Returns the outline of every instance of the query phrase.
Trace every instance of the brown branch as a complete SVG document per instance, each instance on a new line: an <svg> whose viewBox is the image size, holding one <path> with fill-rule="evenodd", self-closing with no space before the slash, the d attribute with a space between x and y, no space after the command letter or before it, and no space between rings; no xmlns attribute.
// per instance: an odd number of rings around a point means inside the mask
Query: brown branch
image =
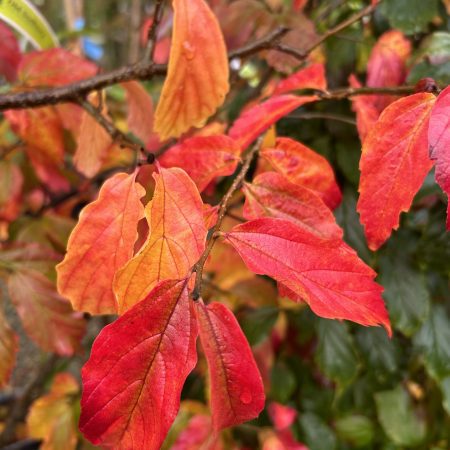
<svg viewBox="0 0 450 450"><path fill-rule="evenodd" d="M157 32L163 16L164 8L165 4L165 0L156 0L156 3L154 12L152 25L149 29L148 34L148 40L147 44L142 61L146 63L153 61L154 53L157 40Z"/></svg>
<svg viewBox="0 0 450 450"><path fill-rule="evenodd" d="M219 206L218 219L216 225L209 231L209 238L205 249L198 261L191 271L196 273L196 280L194 288L191 295L194 300L198 300L201 295L203 272L204 266L217 238L223 221L225 217L232 197L244 179L250 167L252 161L255 155L261 146L262 138L261 136L247 155L241 168L241 169L223 198L222 199Z"/></svg>
<svg viewBox="0 0 450 450"><path fill-rule="evenodd" d="M363 86L365 87L356 88L348 87L342 88L338 88L327 91L319 91L315 93L319 96L319 98L327 100L339 100L361 95L408 95L412 94L416 92L415 86L405 86L383 87L373 87Z"/></svg>

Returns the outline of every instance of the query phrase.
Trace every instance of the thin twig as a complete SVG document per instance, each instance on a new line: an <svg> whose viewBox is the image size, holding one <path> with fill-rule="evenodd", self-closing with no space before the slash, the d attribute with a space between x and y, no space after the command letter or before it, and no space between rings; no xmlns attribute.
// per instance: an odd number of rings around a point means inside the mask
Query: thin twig
<svg viewBox="0 0 450 450"><path fill-rule="evenodd" d="M230 201L232 197L244 179L250 167L252 161L261 146L262 138L260 137L247 155L241 169L235 179L220 203L219 208L217 224L210 230L208 242L204 251L198 261L191 271L196 273L196 279L194 288L191 295L194 300L198 300L201 295L203 271L205 264L218 236L217 234L220 230L223 221L226 215Z"/></svg>
<svg viewBox="0 0 450 450"><path fill-rule="evenodd" d="M354 118L337 114L330 113L312 112L306 112L304 113L294 113L287 116L286 119L302 119L306 120L317 119L321 119L337 121L345 123L352 125L356 125L356 121Z"/></svg>
<svg viewBox="0 0 450 450"><path fill-rule="evenodd" d="M337 88L332 90L326 91L321 91L315 92L321 99L330 100L339 100L361 95L408 95L413 94L416 90L415 86L405 86L383 87L373 87L363 86L365 87L355 88L349 87L341 88Z"/></svg>
<svg viewBox="0 0 450 450"><path fill-rule="evenodd" d="M155 8L154 12L152 25L150 27L148 33L148 39L143 58L142 60L144 64L153 61L155 48L157 40L158 28L161 22L163 15L165 3L165 0L156 0Z"/></svg>

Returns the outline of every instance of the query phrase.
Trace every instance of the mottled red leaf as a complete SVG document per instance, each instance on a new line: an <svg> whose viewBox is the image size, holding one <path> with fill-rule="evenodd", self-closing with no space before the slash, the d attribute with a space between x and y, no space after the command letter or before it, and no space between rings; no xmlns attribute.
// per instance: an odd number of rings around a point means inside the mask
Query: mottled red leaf
<svg viewBox="0 0 450 450"><path fill-rule="evenodd" d="M192 266L196 263L204 249L207 231L205 225L202 200L194 183L182 169L176 168L165 169L160 167L159 173L154 174L156 186L152 201L148 203L145 209L145 214L150 231L147 241L135 256L121 269L117 272L114 282L114 290L118 301L119 313L122 313L144 298L157 283L165 279L180 279L185 277Z"/></svg>
<svg viewBox="0 0 450 450"><path fill-rule="evenodd" d="M139 138L143 143L147 143L152 136L154 115L153 108L153 101L150 95L142 85L134 80L130 82L124 83L122 85L126 92L128 111L127 121L129 130Z"/></svg>
<svg viewBox="0 0 450 450"><path fill-rule="evenodd" d="M301 185L313 191L319 195L328 207L335 209L339 204L342 197L340 190L336 182L333 170L331 166L325 158L301 143L288 138L277 138L275 148L264 149L260 154L269 161L276 170L282 174L290 181L295 184Z"/></svg>
<svg viewBox="0 0 450 450"><path fill-rule="evenodd" d="M123 173L119 173L107 180L101 188L98 199L89 205L81 212L79 221L70 237L65 258L57 267L58 277L58 289L61 294L69 299L76 310L85 311L95 314L105 314L117 312L117 305L112 289L112 284L115 273L121 267L132 257L134 245L137 239L137 223L143 216L143 207L139 199L146 193L141 185L135 182L135 174L130 175Z"/></svg>
<svg viewBox="0 0 450 450"><path fill-rule="evenodd" d="M323 64L317 63L302 69L285 79L279 82L274 91L273 95L278 95L302 89L308 89L327 90L327 81L325 75L325 68Z"/></svg>
<svg viewBox="0 0 450 450"><path fill-rule="evenodd" d="M338 238L342 237L342 231L336 222L332 213L319 196L309 189L300 185L296 185L286 180L283 175L273 172L265 172L255 178L252 183L245 183L243 189L246 196L246 200L243 211L244 217L249 220L265 217L274 217L288 220L309 231L323 237Z"/></svg>
<svg viewBox="0 0 450 450"><path fill-rule="evenodd" d="M182 167L190 177L196 184L199 191L203 191L214 178L233 174L240 159L239 156L241 151L235 141L227 136L222 135L218 136L198 136L187 139L181 143L169 149L159 160L160 164L164 167Z"/></svg>
<svg viewBox="0 0 450 450"><path fill-rule="evenodd" d="M0 388L3 388L8 382L16 361L16 355L18 348L18 337L14 332L7 321L2 308L0 310Z"/></svg>
<svg viewBox="0 0 450 450"><path fill-rule="evenodd" d="M172 42L168 71L155 115L155 131L159 134L161 141L171 137L177 137L192 127L201 127L223 102L229 89L228 79L229 73L227 52L222 34L217 20L205 0L173 0L174 20Z"/></svg>
<svg viewBox="0 0 450 450"><path fill-rule="evenodd" d="M0 51L0 77L3 76L10 82L16 81L17 71L21 58L21 54L18 42L13 32L7 25L0 21L0 38L1 42Z"/></svg>
<svg viewBox="0 0 450 450"><path fill-rule="evenodd" d="M47 50L31 52L23 55L18 71L19 82L28 87L59 86L79 81L94 76L98 70L95 64L62 48L55 48Z"/></svg>
<svg viewBox="0 0 450 450"><path fill-rule="evenodd" d="M269 218L264 218L241 224L233 228L231 232L224 234L226 241L233 245L251 270L258 274L270 276L281 283L306 302L318 316L333 319L344 319L368 326L381 324L390 332L390 325L387 312L381 296L382 287L373 281L377 273L360 260L354 251L340 239L322 239L286 220Z"/></svg>
<svg viewBox="0 0 450 450"><path fill-rule="evenodd" d="M193 310L188 295L187 280L161 282L147 297L110 325L104 328L94 342L90 358L82 370L83 388L80 428L83 433L93 444L116 450L159 450L164 439L179 409L181 391L186 378L196 364L197 358L196 350L197 326Z"/></svg>
<svg viewBox="0 0 450 450"><path fill-rule="evenodd" d="M440 94L432 110L429 123L428 138L431 158L436 161L436 165L435 174L436 180L448 197L450 197L450 107L450 88L446 87ZM450 230L450 206L448 206L447 213L447 229Z"/></svg>
<svg viewBox="0 0 450 450"><path fill-rule="evenodd" d="M421 186L432 165L428 155L428 127L430 112L435 100L435 95L427 93L419 93L398 100L386 108L373 128L364 141L360 165L361 175L359 187L360 196L358 202L357 209L360 214L360 219L365 228L365 232L369 246L373 250L378 249L389 237L393 229L398 228L400 213L409 210L414 196Z"/></svg>
<svg viewBox="0 0 450 450"><path fill-rule="evenodd" d="M0 221L5 221L10 222L16 219L20 213L21 203L23 180L23 176L18 166L6 160L2 160L0 163Z"/></svg>
<svg viewBox="0 0 450 450"><path fill-rule="evenodd" d="M261 376L257 367L249 345L233 313L220 303L211 303L206 307L202 301L198 301L196 307L201 342L207 359L210 375L210 387L211 409L214 429L217 431L227 427L239 424L257 417L264 407L265 397Z"/></svg>
<svg viewBox="0 0 450 450"><path fill-rule="evenodd" d="M23 269L10 275L8 281L9 294L16 308L26 332L37 345L46 351L68 356L72 355L81 348L81 340L85 332L86 324L82 314L74 312L70 304L56 292L55 286L42 274L34 270Z"/></svg>
<svg viewBox="0 0 450 450"><path fill-rule="evenodd" d="M229 132L229 136L236 140L236 141L243 150L249 146L257 137L269 128L280 119L304 104L315 101L319 98L315 96L280 95L273 97L262 103L248 109L244 111L242 115L235 121Z"/></svg>
<svg viewBox="0 0 450 450"><path fill-rule="evenodd" d="M223 446L218 436L213 431L212 426L211 417L203 414L197 414L190 419L187 426L179 435L175 443L171 446L171 450L222 450Z"/></svg>

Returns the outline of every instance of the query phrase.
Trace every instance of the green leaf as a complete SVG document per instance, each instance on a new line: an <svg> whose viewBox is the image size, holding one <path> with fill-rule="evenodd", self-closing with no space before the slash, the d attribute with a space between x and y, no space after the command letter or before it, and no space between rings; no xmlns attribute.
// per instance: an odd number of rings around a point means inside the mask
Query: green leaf
<svg viewBox="0 0 450 450"><path fill-rule="evenodd" d="M310 450L335 450L337 446L336 436L328 425L317 416L311 413L303 413L299 420L301 429L304 435L303 439Z"/></svg>
<svg viewBox="0 0 450 450"><path fill-rule="evenodd" d="M450 415L450 375L445 378L441 380L440 385L443 397L443 406L447 413L448 414Z"/></svg>
<svg viewBox="0 0 450 450"><path fill-rule="evenodd" d="M380 282L385 289L383 296L385 298L391 321L395 329L399 330L408 337L412 336L417 330L426 318L429 311L430 299L423 274L413 267L409 258L405 251L401 251L403 239L397 239L397 247L388 246L387 251L380 259Z"/></svg>
<svg viewBox="0 0 450 450"><path fill-rule="evenodd" d="M361 328L356 335L357 342L362 352L360 352L367 361L370 367L378 377L384 379L387 375L395 373L398 369L398 350L395 346L394 341L389 339L385 331L380 328Z"/></svg>
<svg viewBox="0 0 450 450"><path fill-rule="evenodd" d="M335 422L335 426L338 437L343 440L349 442L353 446L359 448L368 445L373 441L374 435L374 426L371 420L364 416L358 415L352 415L339 419Z"/></svg>
<svg viewBox="0 0 450 450"><path fill-rule="evenodd" d="M239 316L239 322L249 342L252 346L261 342L271 331L278 317L278 309L274 307L261 307L263 308L245 311Z"/></svg>
<svg viewBox="0 0 450 450"><path fill-rule="evenodd" d="M434 379L439 380L444 378L450 375L450 320L446 311L442 305L435 305L432 310L427 320L415 336L413 342L418 354L423 355L425 366L428 372Z"/></svg>
<svg viewBox="0 0 450 450"><path fill-rule="evenodd" d="M426 435L426 426L425 422L417 417L413 409L411 401L406 391L400 385L396 389L375 393L375 399L378 418L384 431L395 444L410 447L418 445L422 443Z"/></svg>
<svg viewBox="0 0 450 450"><path fill-rule="evenodd" d="M358 370L358 360L353 341L345 323L323 319L318 319L318 347L316 355L316 360L318 364L325 376L334 381L341 387L345 387L356 377Z"/></svg>
<svg viewBox="0 0 450 450"><path fill-rule="evenodd" d="M380 6L380 10L388 20L392 28L398 28L406 34L413 34L422 32L427 30L428 25L438 14L438 0L384 0Z"/></svg>
<svg viewBox="0 0 450 450"><path fill-rule="evenodd" d="M277 363L272 369L271 374L271 397L272 399L281 403L287 403L297 387L297 383L294 375L290 369L286 365Z"/></svg>

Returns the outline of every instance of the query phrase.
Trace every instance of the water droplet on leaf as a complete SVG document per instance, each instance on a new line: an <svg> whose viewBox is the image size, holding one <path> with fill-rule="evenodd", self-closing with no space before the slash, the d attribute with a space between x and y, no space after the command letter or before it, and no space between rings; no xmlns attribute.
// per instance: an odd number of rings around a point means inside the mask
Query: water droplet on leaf
<svg viewBox="0 0 450 450"><path fill-rule="evenodd" d="M183 49L183 53L186 58L186 59L191 60L195 57L195 54L196 50L194 45L193 45L188 41L184 41L182 45Z"/></svg>
<svg viewBox="0 0 450 450"><path fill-rule="evenodd" d="M252 396L250 392L248 391L244 391L246 392L241 393L240 398L241 402L245 404L250 404L252 400Z"/></svg>

